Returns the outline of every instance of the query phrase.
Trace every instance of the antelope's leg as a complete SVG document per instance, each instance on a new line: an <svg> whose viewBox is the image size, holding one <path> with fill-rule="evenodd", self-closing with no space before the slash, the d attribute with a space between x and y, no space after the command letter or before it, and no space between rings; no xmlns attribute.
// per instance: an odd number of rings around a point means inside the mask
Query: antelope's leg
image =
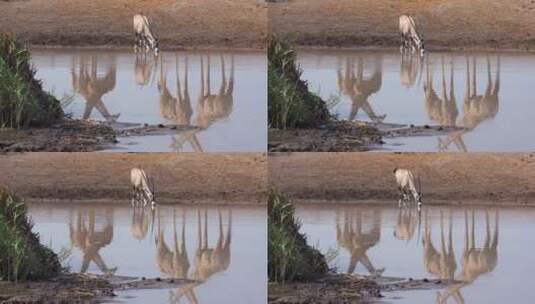
<svg viewBox="0 0 535 304"><path fill-rule="evenodd" d="M398 207L400 207L401 208L403 204L404 196L403 190L402 188L398 186L399 194L400 192L400 197L398 201Z"/></svg>
<svg viewBox="0 0 535 304"><path fill-rule="evenodd" d="M136 189L134 185L132 188L132 194L131 192L132 197L131 204L133 208L135 204L136 194Z"/></svg>

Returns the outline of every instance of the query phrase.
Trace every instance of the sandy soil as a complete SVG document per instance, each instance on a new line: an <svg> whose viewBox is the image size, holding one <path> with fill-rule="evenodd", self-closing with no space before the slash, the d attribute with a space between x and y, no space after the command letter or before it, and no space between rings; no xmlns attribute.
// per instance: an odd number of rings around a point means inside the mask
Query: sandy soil
<svg viewBox="0 0 535 304"><path fill-rule="evenodd" d="M76 200L126 203L130 198L130 168L141 167L155 179L157 203L233 203L264 204L266 191L266 155L259 153L208 154L138 153L43 153L14 154L0 155L0 184L6 185L27 201L37 202L41 199L52 200Z"/></svg>
<svg viewBox="0 0 535 304"><path fill-rule="evenodd" d="M277 154L269 154L268 173L269 183L300 202L316 202L325 204L339 202L384 203L397 204L398 195L393 173L395 167L411 169L417 175L421 177L424 204L444 203L451 204L473 203L478 204L496 204L535 205L535 153L518 154L478 153L467 154L455 153L294 153L288 154L281 153Z"/></svg>
<svg viewBox="0 0 535 304"><path fill-rule="evenodd" d="M427 48L432 50L456 48L493 48L514 49L535 48L535 2L528 0L401 0L291 0L268 4L269 32L285 35L291 34L298 44L312 46L360 47L365 46L399 46L398 25L398 17L402 14L413 15L423 34Z"/></svg>
<svg viewBox="0 0 535 304"><path fill-rule="evenodd" d="M112 45L131 46L133 38L132 29L132 16L140 12L148 16L154 27L156 35L160 38L162 49L181 47L207 47L262 48L266 37L267 9L263 1L249 0L121 0L27 0L23 1L9 0L0 2L0 31L12 32L35 45L74 45L78 46L95 45Z"/></svg>

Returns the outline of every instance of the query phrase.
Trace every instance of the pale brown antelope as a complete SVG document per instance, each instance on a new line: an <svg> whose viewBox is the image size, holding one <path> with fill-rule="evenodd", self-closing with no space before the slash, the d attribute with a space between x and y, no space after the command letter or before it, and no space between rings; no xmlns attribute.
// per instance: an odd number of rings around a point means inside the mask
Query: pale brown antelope
<svg viewBox="0 0 535 304"><path fill-rule="evenodd" d="M445 71L444 56L441 57L442 91L442 96L440 97L436 92L433 85L433 70L429 62L429 58L427 58L426 67L426 80L424 84L425 108L429 118L440 125L447 126L455 126L458 113L455 96L454 81L454 66L453 61L450 61L450 67L449 90L447 88L446 75Z"/></svg>
<svg viewBox="0 0 535 304"><path fill-rule="evenodd" d="M476 61L473 57L472 73L470 73L470 64L468 56L466 59L466 85L463 106L463 117L457 121L457 126L463 127L465 130L453 131L444 139L439 139L439 150L445 151L453 141L460 151L466 152L467 150L463 140L463 135L475 129L479 124L496 116L499 109L500 70L500 57L497 58L497 69L494 81L492 81L490 60L487 56L487 81L485 93L481 95L477 95Z"/></svg>
<svg viewBox="0 0 535 304"><path fill-rule="evenodd" d="M215 274L227 270L230 264L231 252L232 220L232 213L229 209L228 218L228 225L226 233L224 233L221 212L218 210L219 229L219 233L216 245L215 247L209 248L208 241L207 210L204 211L204 227L202 224L200 209L198 212L198 244L196 252L195 267L192 276L193 279L200 281L205 281Z"/></svg>
<svg viewBox="0 0 535 304"><path fill-rule="evenodd" d="M499 109L499 102L498 95L500 87L500 58L498 55L497 64L497 70L494 82L491 76L491 66L489 57L487 55L487 85L483 95L477 95L476 60L474 56L473 61L473 68L472 75L470 75L469 62L467 57L466 82L466 88L463 107L464 116L462 120L462 126L468 129L474 129L477 125L486 120L495 117Z"/></svg>
<svg viewBox="0 0 535 304"><path fill-rule="evenodd" d="M96 55L89 58L83 56L80 58L80 62L77 74L75 70L75 64L74 60L71 70L72 82L73 89L79 94L83 96L86 101L84 111L82 115L82 119L89 119L94 108L95 108L99 111L106 121L111 122L115 122L120 114L111 114L107 109L102 99L103 96L114 89L116 84L116 68L115 64L110 64L104 77L99 77L97 73L98 67L98 61ZM91 67L88 69L88 64Z"/></svg>
<svg viewBox="0 0 535 304"><path fill-rule="evenodd" d="M396 180L397 186L401 196L398 202L399 207L402 207L407 202L412 195L415 203L417 202L418 210L420 210L422 203L421 197L422 198L420 178L417 179L418 183L418 190L416 187L416 180L413 174L410 170L405 169L395 168L393 171Z"/></svg>
<svg viewBox="0 0 535 304"><path fill-rule="evenodd" d="M140 49L153 50L157 56L159 49L159 42L152 32L152 30L147 17L141 14L137 14L133 16L133 28L135 36L135 46L134 48L136 52Z"/></svg>
<svg viewBox="0 0 535 304"><path fill-rule="evenodd" d="M217 121L228 117L232 113L233 105L234 72L234 58L231 54L231 65L230 78L227 79L225 68L225 60L222 54L220 57L221 65L221 83L217 94L212 94L211 91L210 76L211 72L210 65L211 65L210 56L207 56L207 64L206 75L205 70L204 59L201 55L201 93L198 100L197 107L197 114L195 120L195 126L205 129Z"/></svg>
<svg viewBox="0 0 535 304"><path fill-rule="evenodd" d="M402 53L409 50L413 53L419 51L422 57L425 53L424 41L419 33L417 29L416 24L414 20L411 16L405 15L399 16L399 30L401 38L401 42L400 51Z"/></svg>
<svg viewBox="0 0 535 304"><path fill-rule="evenodd" d="M472 209L471 216L471 225L469 219L468 212L465 210L465 240L461 263L462 268L460 274L455 278L460 282L448 286L446 291L437 293L437 304L445 304L450 296L457 302L455 303L465 303L464 299L461 293L461 289L473 283L480 276L493 271L497 265L498 256L499 212L495 211L495 227L493 232L491 232L489 221L489 212L485 211L486 230L485 231L485 240L482 247L476 247L475 236L475 213Z"/></svg>
<svg viewBox="0 0 535 304"><path fill-rule="evenodd" d="M118 267L108 267L98 251L112 243L113 237L113 214L111 209L107 208L103 211L106 213L98 218L103 220L103 225L100 221L96 221L97 215L95 209L92 208L86 211L78 210L75 225L71 214L69 225L69 230L71 243L83 253L82 262L80 272L84 273L88 271L91 262L94 262L101 272L107 275L113 275L116 271Z"/></svg>
<svg viewBox="0 0 535 304"><path fill-rule="evenodd" d="M190 128L182 131L177 135L173 137L173 142L171 146L176 150L180 150L186 141L190 142L192 147L195 152L203 152L203 149L197 137L197 133L201 130L191 125L191 119L193 112L191 105L191 99L189 93L189 84L188 79L189 61L187 55L185 58L185 67L183 84L181 81L178 55L175 59L176 85L176 97L173 96L167 85L167 76L163 69L164 69L162 62L160 66L160 76L158 82L158 89L160 96L160 110L162 117L166 118L174 123Z"/></svg>
<svg viewBox="0 0 535 304"><path fill-rule="evenodd" d="M155 205L155 191L154 180L151 178L149 178L143 169L133 168L130 175L131 179L132 191L132 206L136 207L140 205L146 206L150 202L152 207L156 206Z"/></svg>
<svg viewBox="0 0 535 304"><path fill-rule="evenodd" d="M340 91L351 99L352 102L351 111L348 118L350 120L354 120L358 113L359 109L362 109L372 121L379 123L383 121L386 115L376 115L369 101L370 96L376 93L381 89L382 83L382 58L378 56L374 58L374 68L371 76L367 78L364 77L364 62L362 57L359 56L355 74L355 68L354 59L350 57L346 58L345 70L343 74L340 67L337 71L337 82Z"/></svg>
<svg viewBox="0 0 535 304"><path fill-rule="evenodd" d="M372 263L366 252L380 241L381 233L381 211L375 208L371 214L358 209L354 212L344 212L344 217L343 226L340 228L339 217L339 212L337 212L337 221L336 225L337 241L340 246L348 251L350 255L350 260L347 272L353 274L359 262L364 266L371 275L379 276L384 272L385 268L376 268Z"/></svg>
<svg viewBox="0 0 535 304"><path fill-rule="evenodd" d="M444 233L444 217L442 209L440 212L440 231L441 235L440 242L440 247L438 250L434 245L432 239L428 215L428 211L426 209L424 220L424 233L422 241L424 251L423 258L425 269L431 274L437 277L438 279L452 281L454 277L457 266L453 244L453 234L452 236L453 219L451 211L450 211L448 219L449 224L447 242Z"/></svg>
<svg viewBox="0 0 535 304"><path fill-rule="evenodd" d="M177 279L188 279L189 275L190 263L186 247L186 214L185 210L182 210L181 222L182 222L180 235L177 234L176 223L176 212L173 208L173 246L171 247L166 243L164 231L160 224L160 214L158 210L158 231L155 237L156 249L156 262L161 272L165 274L170 278ZM181 298L185 296L189 303L198 303L194 290L194 288L200 284L199 282L183 283L178 289L169 292L169 303L179 303Z"/></svg>

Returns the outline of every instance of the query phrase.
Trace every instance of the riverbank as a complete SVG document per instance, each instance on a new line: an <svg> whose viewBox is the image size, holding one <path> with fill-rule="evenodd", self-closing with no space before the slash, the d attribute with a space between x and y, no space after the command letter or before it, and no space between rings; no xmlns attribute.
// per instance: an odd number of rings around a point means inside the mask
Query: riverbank
<svg viewBox="0 0 535 304"><path fill-rule="evenodd" d="M33 0L29 1L0 1L0 27L3 31L13 33L31 45L62 46L133 46L132 15L142 13L148 16L163 50L174 48L248 48L261 49L265 47L267 6L263 2L251 0L223 1L214 2L210 0L193 1L189 0L179 2L163 0L138 1L130 0L108 1L103 0L89 1L77 0L73 1L61 0L46 1L42 0Z"/></svg>
<svg viewBox="0 0 535 304"><path fill-rule="evenodd" d="M532 205L535 197L535 153L474 153L470 154L448 153L282 153L269 154L268 174L270 186L274 186L298 203L370 203L397 204L398 195L392 170L397 167L411 169L421 180L424 204L459 204Z"/></svg>
<svg viewBox="0 0 535 304"><path fill-rule="evenodd" d="M0 171L5 172L0 179L0 183L7 186L27 201L37 202L41 200L74 201L129 201L131 189L129 176L131 168L140 167L155 179L156 199L158 203L191 203L208 202L218 204L228 204L232 202L247 202L251 204L265 204L266 186L266 155L259 153L233 153L193 154L153 153L149 154L113 153L37 153L21 154L10 153L0 155Z"/></svg>
<svg viewBox="0 0 535 304"><path fill-rule="evenodd" d="M514 49L531 50L535 49L535 4L527 0L499 1L476 0L399 1L392 0L382 1L364 0L360 1L342 0L295 0L268 4L268 32L291 37L298 46L348 48L357 47L399 47L398 18L400 14L410 14L414 17L424 37L426 48L433 51L443 50L476 49Z"/></svg>

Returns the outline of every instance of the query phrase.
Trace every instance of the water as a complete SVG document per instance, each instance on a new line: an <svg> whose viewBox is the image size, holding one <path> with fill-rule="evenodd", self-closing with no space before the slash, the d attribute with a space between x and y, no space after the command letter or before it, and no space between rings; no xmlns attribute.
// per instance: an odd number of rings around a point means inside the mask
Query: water
<svg viewBox="0 0 535 304"><path fill-rule="evenodd" d="M72 251L68 261L72 271L102 274L114 274L120 276L186 278L198 281L171 289L161 289L118 292L118 297L111 300L124 303L264 303L267 296L267 247L266 210L261 207L226 207L159 206L154 214L150 211L134 213L129 206L113 204L105 205L74 204L64 205L30 204L29 212L35 223L35 230L40 234L42 242L50 245L57 252L66 248Z"/></svg>
<svg viewBox="0 0 535 304"><path fill-rule="evenodd" d="M338 101L331 111L341 119L421 125L454 125L466 128L466 131L458 131L439 136L386 139L386 149L398 151L525 151L534 150L532 117L535 113L535 105L532 96L532 88L535 83L535 54L495 53L486 54L476 53L433 53L423 60L416 58L402 58L398 52L360 52L304 51L299 53L298 60L304 71L303 78L309 81L312 91L318 92L323 98Z"/></svg>
<svg viewBox="0 0 535 304"><path fill-rule="evenodd" d="M127 137L119 138L120 143L110 151L159 152L173 151L218 152L262 152L266 150L267 130L267 81L266 58L263 52L202 52L164 52L156 60L152 55L146 56L127 51L58 49L50 50L32 50L32 61L38 69L37 77L43 80L45 88L51 91L59 98L69 101L63 108L77 118L87 118L114 123L177 124L182 129L169 135Z"/></svg>
<svg viewBox="0 0 535 304"><path fill-rule="evenodd" d="M398 277L455 279L463 282L441 290L405 291L385 294L387 303L527 303L532 297L533 287L531 274L535 271L535 258L530 247L535 241L535 209L515 208L424 207L420 220L415 210L400 211L397 207L338 206L328 208L309 206L298 206L296 214L303 223L303 230L308 236L309 242L317 245L323 252L337 250L338 255L330 266L337 267L338 271ZM443 234L445 243L440 240ZM455 298L465 300L456 302Z"/></svg>

